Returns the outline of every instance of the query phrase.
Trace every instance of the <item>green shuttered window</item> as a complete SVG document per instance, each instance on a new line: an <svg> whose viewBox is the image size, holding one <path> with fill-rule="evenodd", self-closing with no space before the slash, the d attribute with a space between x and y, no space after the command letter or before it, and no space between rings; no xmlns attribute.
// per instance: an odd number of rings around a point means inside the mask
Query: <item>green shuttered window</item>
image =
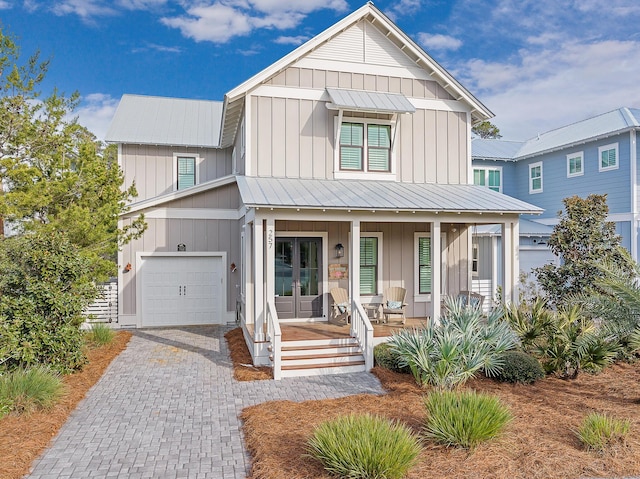
<svg viewBox="0 0 640 479"><path fill-rule="evenodd" d="M379 292L377 290L378 268L378 237L360 237L360 295L375 295Z"/></svg>
<svg viewBox="0 0 640 479"><path fill-rule="evenodd" d="M418 266L419 270L418 274L419 278L419 294L430 294L432 289L432 272L431 249L431 237L420 237L418 240Z"/></svg>
<svg viewBox="0 0 640 479"><path fill-rule="evenodd" d="M343 122L340 127L340 170L355 171L391 172L391 127L387 125L372 124L366 123ZM366 138L364 133L366 128Z"/></svg>
<svg viewBox="0 0 640 479"><path fill-rule="evenodd" d="M180 190L194 186L196 182L196 170L195 165L196 161L194 157L177 157L177 189Z"/></svg>

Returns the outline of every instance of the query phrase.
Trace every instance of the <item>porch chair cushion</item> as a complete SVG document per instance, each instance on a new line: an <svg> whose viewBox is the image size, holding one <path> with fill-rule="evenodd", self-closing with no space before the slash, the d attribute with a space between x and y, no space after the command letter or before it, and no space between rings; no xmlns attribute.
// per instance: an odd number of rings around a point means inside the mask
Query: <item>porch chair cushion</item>
<svg viewBox="0 0 640 479"><path fill-rule="evenodd" d="M391 310L397 310L401 308L403 303L401 302L403 301L387 301L387 308Z"/></svg>

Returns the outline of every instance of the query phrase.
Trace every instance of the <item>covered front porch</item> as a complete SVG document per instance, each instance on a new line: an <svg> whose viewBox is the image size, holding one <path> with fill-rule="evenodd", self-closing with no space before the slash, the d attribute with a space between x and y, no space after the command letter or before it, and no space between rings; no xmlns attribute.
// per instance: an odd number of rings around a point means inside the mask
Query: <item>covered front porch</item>
<svg viewBox="0 0 640 479"><path fill-rule="evenodd" d="M373 346L387 338L400 327L421 326L428 317L439 318L442 295L471 290L471 230L475 224L501 224L504 239L503 272L505 298L515 298L518 267L518 213L524 210L522 202L491 192L491 198L484 198L489 191L465 185L442 189L437 185L406 185L387 182L346 182L355 196L341 199L345 206L331 205L327 198L314 196L323 182L243 177L239 182L242 199L247 209L244 218L241 306L241 317L246 340L256 365L271 365L274 369L274 378L295 375L321 374L367 370L373 367ZM387 304L387 292L392 286L405 292L405 315L408 319L403 326L395 316L389 324L374 324L380 313L367 306L373 304L382 310ZM343 288L348 296L349 324L330 324L335 315L330 291L334 288ZM393 188L388 191L353 192L360 187L372 187L371 183L378 187ZM330 361L319 367L310 363L312 356ZM304 334L314 336L336 334L335 338L308 338ZM391 208L387 204L391 199L397 207ZM358 203L365 198L369 207ZM500 201L507 202L499 212ZM403 193L402 187L412 187ZM274 191L274 197L264 191ZM416 196L415 187L422 193Z"/></svg>

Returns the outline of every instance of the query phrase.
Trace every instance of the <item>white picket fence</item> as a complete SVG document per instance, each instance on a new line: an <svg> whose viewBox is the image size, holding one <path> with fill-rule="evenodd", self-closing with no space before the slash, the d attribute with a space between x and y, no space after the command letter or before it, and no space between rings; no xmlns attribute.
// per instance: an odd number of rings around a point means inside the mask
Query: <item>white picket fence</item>
<svg viewBox="0 0 640 479"><path fill-rule="evenodd" d="M118 306L117 279L113 278L108 282L100 285L102 291L100 295L93 304L90 305L84 313L92 322L117 323Z"/></svg>

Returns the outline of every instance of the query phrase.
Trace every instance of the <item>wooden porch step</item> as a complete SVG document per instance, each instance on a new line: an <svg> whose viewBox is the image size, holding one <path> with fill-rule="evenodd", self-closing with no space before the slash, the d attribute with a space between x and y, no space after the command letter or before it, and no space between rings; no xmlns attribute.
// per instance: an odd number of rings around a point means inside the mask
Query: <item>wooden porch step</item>
<svg viewBox="0 0 640 479"><path fill-rule="evenodd" d="M365 364L365 360L359 360L357 361L352 361L340 364L341 363L317 363L305 365L287 366L284 365L280 368L284 371L313 369L317 369L334 368L342 366L360 366Z"/></svg>
<svg viewBox="0 0 640 479"><path fill-rule="evenodd" d="M342 343L338 345L329 345L331 344L326 345L292 346L282 346L280 350L284 352L289 351L300 351L302 350L307 351L320 350L332 348L343 347L351 347L355 346L358 347L358 344L354 337L353 341L346 343ZM283 344L287 344L285 341Z"/></svg>
<svg viewBox="0 0 640 479"><path fill-rule="evenodd" d="M341 352L325 353L317 354L299 355L283 356L282 359L283 363L286 361L297 360L320 359L324 359L337 358L358 356L362 357L362 353L359 351L354 351L352 352Z"/></svg>

